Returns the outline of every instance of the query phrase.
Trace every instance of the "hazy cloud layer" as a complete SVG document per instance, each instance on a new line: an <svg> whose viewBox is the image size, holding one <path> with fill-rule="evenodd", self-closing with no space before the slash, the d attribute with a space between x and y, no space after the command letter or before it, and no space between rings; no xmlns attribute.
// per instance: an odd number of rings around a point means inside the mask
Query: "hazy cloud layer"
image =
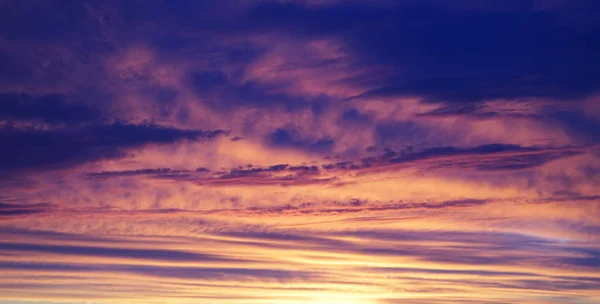
<svg viewBox="0 0 600 304"><path fill-rule="evenodd" d="M600 301L600 107L600 25L596 1L346 1L324 0L296 1L119 1L0 1L0 304L33 303L335 303L356 304L419 303L593 303Z"/></svg>

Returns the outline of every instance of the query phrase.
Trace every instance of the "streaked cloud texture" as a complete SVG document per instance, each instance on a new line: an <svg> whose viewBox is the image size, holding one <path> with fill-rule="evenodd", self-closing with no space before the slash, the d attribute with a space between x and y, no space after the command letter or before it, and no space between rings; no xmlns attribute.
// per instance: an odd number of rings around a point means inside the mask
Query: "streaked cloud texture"
<svg viewBox="0 0 600 304"><path fill-rule="evenodd" d="M464 303L600 303L600 56L600 1L344 1L338 0L274 1L134 1L0 1L0 304L97 303L321 303L325 304Z"/></svg>

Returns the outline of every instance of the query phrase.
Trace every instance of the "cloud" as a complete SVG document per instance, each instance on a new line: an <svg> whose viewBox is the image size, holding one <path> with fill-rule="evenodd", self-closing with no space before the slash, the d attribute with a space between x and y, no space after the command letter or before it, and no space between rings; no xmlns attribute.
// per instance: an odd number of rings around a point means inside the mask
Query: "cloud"
<svg viewBox="0 0 600 304"><path fill-rule="evenodd" d="M237 297L231 289L235 285L237 290L276 291L276 294L265 293L255 299L258 301L305 294L308 302L322 292L332 295L343 293L355 298L377 300L386 298L389 293L419 298L425 293L435 297L453 299L452 294L459 290L488 292L491 301L498 295L490 291L490 287L511 291L509 298L546 294L550 291L561 293L575 292L583 298L594 293L594 268L582 268L579 259L569 258L584 253L593 256L594 252L569 248L559 242L536 237L492 232L464 232L420 230L380 230L372 229L338 233L329 231L311 232L305 230L285 231L267 231L253 230L215 233L183 237L163 236L137 236L136 242L127 242L126 236L101 240L92 237L88 240L66 234L52 240L59 243L49 245L43 238L43 232L23 234L18 242L4 241L3 249L33 258L39 254L45 255L45 263L26 261L0 261L0 269L19 278L17 282L0 279L0 289L31 288L44 295L45 287L63 284L85 284L94 286L86 292L93 294L109 287L99 298L107 301L129 295L127 289L122 290L116 286L127 286L140 297L151 297L154 290L164 298L175 298L183 296L205 297L218 302L227 302ZM280 267L279 260L286 260L286 267ZM184 286L178 289L170 288L174 284ZM403 282L402 289L392 287ZM58 295L48 295L49 299L56 299ZM140 280L146 284L131 284ZM471 266L458 268L466 263ZM438 286L430 289L422 286Z"/></svg>
<svg viewBox="0 0 600 304"><path fill-rule="evenodd" d="M155 169L139 169L135 170L115 171L107 171L91 173L86 174L87 177L92 179L97 178L122 177L128 176L151 175L165 176L166 175L178 175L176 174L191 172L187 170L174 170L167 168L157 168ZM195 171L200 172L204 172L203 168L199 168Z"/></svg>
<svg viewBox="0 0 600 304"><path fill-rule="evenodd" d="M59 254L80 255L95 257L104 257L131 258L153 260L178 261L218 260L219 258L206 255L181 252L170 250L159 250L141 249L119 248L93 247L67 246L68 245L59 246L10 243L4 242L1 245L4 250L13 252L27 252L32 251L34 252Z"/></svg>
<svg viewBox="0 0 600 304"><path fill-rule="evenodd" d="M501 179L507 174L516 174L520 172L529 176L522 186L527 187L546 185L547 181L542 177L537 175L536 169L554 161L584 155L589 152L590 147L524 147L517 145L494 144L468 148L450 147L435 147L418 150L409 148L398 152L388 149L375 156L336 162L324 162L320 164L299 164L295 165L281 164L267 166L247 165L213 171L181 167L176 169L168 168L146 168L130 170L108 171L85 173L84 178L91 180L108 180L117 178L133 181L161 180L204 187L215 187L219 188L230 187L297 187L319 186L326 187L348 187L362 183L363 179L374 181L380 179L380 175L403 176L412 172L420 172L434 177L455 174L457 169L464 174L481 175L480 179L487 180ZM363 207L367 210L414 208L439 208L446 205L408 204L404 202L384 204L376 200L376 205L367 204ZM345 208L337 207L325 212L344 212ZM578 193L573 193L570 198L592 196ZM559 197L556 186L552 186L554 199ZM357 212L361 209L349 208L347 212ZM456 200L469 204L470 200ZM303 210L307 213L312 211Z"/></svg>
<svg viewBox="0 0 600 304"><path fill-rule="evenodd" d="M255 7L239 20L248 30L277 32L311 39L327 37L341 38L349 52L356 55L366 65L385 64L394 66L396 72L382 83L380 88L364 94L372 96L389 96L416 95L433 102L476 102L488 99L532 97L571 98L593 93L598 84L596 72L597 60L578 60L591 57L598 45L587 43L599 24L581 12L595 8L596 4L590 1L566 4L540 11L532 5L508 5L504 7L493 6L470 8L465 5L449 5L438 0L387 5L347 3L338 3L322 6L310 6L297 3L264 3ZM577 22L565 12L579 12L586 21ZM550 61L549 58L562 58L564 61Z"/></svg>
<svg viewBox="0 0 600 304"><path fill-rule="evenodd" d="M598 3L591 1L402 1L280 0L165 1L161 0L98 2L84 0L70 3L0 1L0 292L6 301L39 302L158 303L462 303L598 303L598 248L600 181L598 89L600 82Z"/></svg>
<svg viewBox="0 0 600 304"><path fill-rule="evenodd" d="M93 122L101 119L104 115L100 110L80 103L72 102L68 102L68 96L58 94L37 96L33 96L29 94L4 93L0 95L0 120L9 121L31 121L45 123L53 125L56 124L76 124Z"/></svg>
<svg viewBox="0 0 600 304"><path fill-rule="evenodd" d="M559 123L566 131L570 136L588 144L595 144L600 142L600 137L596 131L600 128L600 120L589 116L579 111L566 111L557 111L549 114L550 118Z"/></svg>
<svg viewBox="0 0 600 304"><path fill-rule="evenodd" d="M331 152L335 144L335 140L328 138L322 138L317 140L313 139L306 139L301 137L298 132L293 129L285 129L279 128L269 135L268 140L269 143L275 146L282 147L298 148L305 149L311 152L324 153Z"/></svg>
<svg viewBox="0 0 600 304"><path fill-rule="evenodd" d="M341 120L347 122L358 124L366 123L370 122L370 117L369 119L368 115L362 114L355 108L351 108L345 111L344 111L342 115L341 116Z"/></svg>
<svg viewBox="0 0 600 304"><path fill-rule="evenodd" d="M254 82L249 81L245 82L239 79L231 79L221 71L199 71L192 74L192 85L199 95L207 105L215 109L225 111L233 106L240 106L264 108L279 108L285 111L292 111L310 106L310 101L283 93L279 87L274 87L262 86Z"/></svg>
<svg viewBox="0 0 600 304"><path fill-rule="evenodd" d="M48 203L44 203L26 204L25 205L5 203L0 202L0 217L9 216L15 216L46 212L50 210L53 205Z"/></svg>
<svg viewBox="0 0 600 304"><path fill-rule="evenodd" d="M125 157L130 150L149 144L166 144L184 140L209 140L228 133L222 130L209 131L195 130L183 130L149 124L130 124L116 122L118 123L89 125L71 128L43 129L34 129L5 126L0 129L0 140L5 143L5 147L0 153L1 164L0 169L11 170L66 166L72 166L92 161Z"/></svg>
<svg viewBox="0 0 600 304"><path fill-rule="evenodd" d="M480 119L487 119L494 118L503 114L492 110L487 110L486 106L470 103L468 104L451 104L437 108L433 110L423 113L417 115L423 117L435 117L437 118L450 117L467 116ZM518 114L507 115L507 116L516 117L522 116Z"/></svg>
<svg viewBox="0 0 600 304"><path fill-rule="evenodd" d="M2 3L3 10L0 18L4 21L0 26L0 35L11 40L38 40L47 41L58 38L79 34L84 34L83 29L81 26L87 15L83 7L79 4L69 3L52 2L41 5L35 5L31 3L22 3L18 4ZM47 14L54 9L63 13L59 15ZM24 23L20 21L24 18L30 19L30 22Z"/></svg>
<svg viewBox="0 0 600 304"><path fill-rule="evenodd" d="M426 210L463 208L474 207L489 203L488 201L475 199L468 199L452 201L416 203L412 202L390 202L386 203L361 201L356 198L347 202L322 202L316 206L314 203L305 203L298 206L290 205L259 207L251 207L245 210L221 210L225 213L230 214L247 214L253 216L276 215L294 215L298 216L317 215L326 215L331 214L338 215L351 214L356 215L362 213L367 213L388 211L417 210Z"/></svg>
<svg viewBox="0 0 600 304"><path fill-rule="evenodd" d="M377 168L394 168L394 164L417 163L423 162L424 167L428 169L455 168L475 169L484 171L491 170L515 170L533 168L557 159L581 154L585 152L586 147L525 147L509 144L490 144L467 148L462 148L449 146L445 147L433 147L415 151L412 147L398 152L388 149L378 157L370 157L364 158L359 161L349 161L325 164L321 167L327 170L334 170L338 169L347 170L367 169L372 167Z"/></svg>

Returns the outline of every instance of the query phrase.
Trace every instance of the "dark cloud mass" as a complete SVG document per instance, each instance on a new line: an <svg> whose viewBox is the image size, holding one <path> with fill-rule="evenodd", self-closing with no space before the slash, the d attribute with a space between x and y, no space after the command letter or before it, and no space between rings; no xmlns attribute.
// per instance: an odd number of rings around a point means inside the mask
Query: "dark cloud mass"
<svg viewBox="0 0 600 304"><path fill-rule="evenodd" d="M48 210L53 205L46 203L40 203L23 205L17 204L4 203L0 202L0 216L15 216L35 213L44 212Z"/></svg>
<svg viewBox="0 0 600 304"><path fill-rule="evenodd" d="M292 148L299 148L306 149L311 152L318 152L325 153L330 152L335 144L335 140L330 138L314 139L303 138L299 135L297 131L293 129L287 129L279 128L269 135L268 140L272 145L276 146Z"/></svg>
<svg viewBox="0 0 600 304"><path fill-rule="evenodd" d="M585 12L599 8L594 1L565 2L545 9L536 9L535 1L500 3L469 7L469 3L451 4L444 1L409 1L380 6L364 3L341 3L319 6L308 6L297 3L271 3L258 6L242 20L252 23L258 30L277 31L306 38L334 36L342 38L350 52L355 52L363 64L390 64L398 68L397 73L385 80L381 87L363 94L373 96L393 96L412 95L421 96L432 102L477 102L485 99L530 97L571 98L594 93L600 80L598 69L599 61L592 55L600 50L599 21Z"/></svg>
<svg viewBox="0 0 600 304"><path fill-rule="evenodd" d="M600 55L600 1L588 0L449 1L445 0L109 0L0 0L0 304L151 303L276 304L493 303L600 303Z"/></svg>
<svg viewBox="0 0 600 304"><path fill-rule="evenodd" d="M69 101L66 95L57 94L38 96L34 96L27 94L5 93L0 95L0 119L8 121L26 121L31 120L51 124L75 124L87 122L93 122L102 118L103 114L100 110L77 102Z"/></svg>
<svg viewBox="0 0 600 304"><path fill-rule="evenodd" d="M9 125L0 129L0 140L6 145L0 152L0 168L4 170L31 169L36 168L72 166L97 160L125 157L131 149L140 148L148 144L170 144L183 140L197 140L212 139L228 132L221 130L210 131L194 130L184 130L147 124L112 123L114 124L100 124L47 130L39 129L20 128Z"/></svg>

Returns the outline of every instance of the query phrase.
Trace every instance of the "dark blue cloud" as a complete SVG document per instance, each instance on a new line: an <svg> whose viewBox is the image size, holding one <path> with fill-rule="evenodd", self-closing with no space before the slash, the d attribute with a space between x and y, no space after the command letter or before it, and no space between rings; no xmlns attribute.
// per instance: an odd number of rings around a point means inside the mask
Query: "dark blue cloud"
<svg viewBox="0 0 600 304"><path fill-rule="evenodd" d="M13 121L37 121L52 124L75 124L98 121L105 115L101 110L78 102L70 101L68 96L60 94L56 94L36 96L23 93L19 94L15 93L2 93L0 96L0 120Z"/></svg>
<svg viewBox="0 0 600 304"><path fill-rule="evenodd" d="M148 168L146 169L129 170L119 171L106 171L91 173L86 174L86 177L92 179L116 177L139 176L143 176L147 175L152 176L160 176L166 174L178 174L191 172L187 170L173 170L169 168Z"/></svg>
<svg viewBox="0 0 600 304"><path fill-rule="evenodd" d="M240 20L240 26L258 31L279 32L297 37L312 38L335 37L345 42L347 50L366 66L384 64L395 68L395 73L379 84L381 88L364 93L371 96L391 96L416 95L432 102L473 102L493 98L547 97L559 99L575 98L594 92L600 83L600 60L594 55L600 51L600 21L588 13L599 8L597 1L574 1L546 9L536 8L532 2L523 3L513 2L503 5L489 5L478 8L463 7L443 1L405 1L387 5L363 4L340 2L332 5L310 6L294 3L269 3L258 5Z"/></svg>
<svg viewBox="0 0 600 304"><path fill-rule="evenodd" d="M208 279L215 280L221 280L237 276L252 277L256 279L271 279L284 280L318 278L318 273L306 271L292 271L268 269L260 269L236 268L226 267L222 268L214 267L193 267L179 266L175 267L140 265L129 265L107 264L103 265L91 264L38 263L33 262L23 263L14 263L0 262L0 269L7 269L28 271L37 270L50 270L67 272L85 272L89 273L110 271L120 273L130 273L155 277L204 280ZM188 261L228 261L225 259L221 260L204 258L200 254L191 257ZM179 260L175 255L174 259L169 258L167 261L187 261L188 259ZM102 254L93 254L90 256L106 256ZM100 249L109 249L113 252L112 248L107 248L97 247ZM78 251L73 253L69 252L63 253L78 254ZM135 258L145 258L143 255L139 257L135 256ZM89 255L86 250L83 255ZM140 250L141 254L147 253ZM154 257L146 257L150 260ZM163 253L167 254L170 252L166 251ZM100 250L101 253L107 250ZM115 257L121 257L120 254Z"/></svg>
<svg viewBox="0 0 600 304"><path fill-rule="evenodd" d="M0 217L5 216L15 216L29 214L37 213L41 213L49 210L52 205L47 203L23 204L25 205L19 204L14 204L4 203L0 202Z"/></svg>
<svg viewBox="0 0 600 304"><path fill-rule="evenodd" d="M0 35L10 40L25 41L37 40L48 41L78 34L85 35L85 20L87 13L84 7L78 1L60 1L52 0L50 1L31 1L3 2L0 11Z"/></svg>
<svg viewBox="0 0 600 304"><path fill-rule="evenodd" d="M548 114L548 116L553 122L557 122L566 132L572 138L584 143L593 144L600 142L600 120L591 117L580 111L572 110L571 111L565 110L560 111L555 111Z"/></svg>
<svg viewBox="0 0 600 304"><path fill-rule="evenodd" d="M7 51L0 49L0 66L2 66L2 69L0 69L0 80L8 83L15 82L19 82L32 76L32 72L24 65L20 62L18 56Z"/></svg>
<svg viewBox="0 0 600 304"><path fill-rule="evenodd" d="M342 232L337 234L348 236L353 236L381 241L438 241L442 242L446 241L461 244L465 249L469 249L466 245L476 242L480 246L484 245L492 249L494 248L506 250L519 249L536 249L548 247L552 247L555 243L550 240L545 238L525 235L514 233L488 232L439 231L424 231L373 229L371 230L362 230Z"/></svg>
<svg viewBox="0 0 600 304"><path fill-rule="evenodd" d="M600 250L594 249L578 249L578 253L583 256L577 257L563 258L562 262L576 265L581 266L600 269Z"/></svg>
<svg viewBox="0 0 600 304"><path fill-rule="evenodd" d="M443 105L435 109L416 115L419 117L461 117L459 116L482 120L494 118L499 118L503 117L508 118L518 118L536 120L542 120L544 117L537 114L512 112L506 112L495 111L487 106L482 104L470 103L453 103L449 104Z"/></svg>
<svg viewBox="0 0 600 304"><path fill-rule="evenodd" d="M471 169L483 171L516 171L538 167L553 160L586 153L586 147L557 147L523 146L511 144L488 144L474 147L441 146L418 149L409 146L402 150L397 151L387 148L378 156L365 157L357 161L345 161L334 163L323 164L322 168L326 170L357 170L377 166L383 167L395 164L419 162L426 160L432 161L424 164L423 170L430 170L447 168L464 169ZM588 168L589 172L594 172L593 168Z"/></svg>
<svg viewBox="0 0 600 304"><path fill-rule="evenodd" d="M238 240L234 240L228 241L234 243L244 243L250 241L252 242L261 241L260 245L264 247L277 248L289 248L289 249L301 247L314 247L316 246L325 248L326 247L333 248L337 247L340 248L352 246L351 242L324 237L316 236L311 236L289 233L267 232L242 232L237 231L233 232L227 232L219 234L225 236L238 238ZM260 211L260 207L252 210ZM290 244L291 241L295 244Z"/></svg>
<svg viewBox="0 0 600 304"><path fill-rule="evenodd" d="M400 142L402 144L409 143L414 144L417 137L421 138L425 138L428 131L421 127L416 123L412 121L383 121L375 124L374 132L377 144L381 147L387 147L396 148Z"/></svg>
<svg viewBox="0 0 600 304"><path fill-rule="evenodd" d="M35 243L35 240L43 239L47 241L52 241L58 243L68 240L71 241L75 240L90 244L104 244L108 243L117 244L132 244L132 242L139 242L132 240L123 240L116 238L116 239L106 235L102 236L83 235L70 233L65 233L47 230L31 230L18 228L2 227L0 230L0 234L13 236L22 240L32 240L31 243ZM30 206L38 208L51 207L55 205L47 203L37 203L33 204L27 204L26 206ZM19 205L24 206L26 205Z"/></svg>
<svg viewBox="0 0 600 304"><path fill-rule="evenodd" d="M540 153L520 155L502 157L494 161L481 161L474 167L479 170L493 171L502 170L509 170L507 171L534 168L540 166L554 160L566 157L582 154L584 152L578 151L549 151Z"/></svg>
<svg viewBox="0 0 600 304"><path fill-rule="evenodd" d="M3 144L3 148L0 152L0 170L32 169L36 168L40 169L48 167L52 168L70 166L96 160L123 157L127 155L128 151L151 143L158 144L169 144L184 140L197 140L210 139L229 133L222 130L207 131L197 130L185 130L148 124L130 124L117 122L110 124L95 124L76 127L49 129L27 129L8 126L0 128L0 140Z"/></svg>
<svg viewBox="0 0 600 304"><path fill-rule="evenodd" d="M169 267L147 266L117 266L113 267L113 271L123 271L159 277L164 277L188 279L211 279L216 280L229 278L232 276L238 276L253 277L257 279L269 279L288 280L301 278L306 279L318 277L317 273L306 271L290 271L274 269L264 269L234 268L200 267Z"/></svg>
<svg viewBox="0 0 600 304"><path fill-rule="evenodd" d="M289 128L278 128L267 137L268 143L274 146L293 148L304 149L310 152L321 153L326 153L331 152L335 145L335 140L330 138L312 139L302 137L295 129Z"/></svg>
<svg viewBox="0 0 600 304"><path fill-rule="evenodd" d="M203 98L203 102L215 109L225 111L234 107L251 107L292 111L306 108L312 105L313 100L309 100L292 96L286 93L277 92L285 88L285 86L266 86L250 81L243 82L239 79L239 75L227 75L218 69L213 71L200 71L194 72L191 76L191 83L197 94Z"/></svg>
<svg viewBox="0 0 600 304"><path fill-rule="evenodd" d="M173 250L163 249L143 249L115 248L95 246L54 245L48 245L20 243L1 242L0 247L6 251L35 252L80 255L84 256L103 257L132 258L167 261L228 261L233 262L233 259L204 254Z"/></svg>
<svg viewBox="0 0 600 304"><path fill-rule="evenodd" d="M343 112L340 118L342 123L361 125L370 124L371 120L368 115L361 113L358 109L354 108L349 108Z"/></svg>
<svg viewBox="0 0 600 304"><path fill-rule="evenodd" d="M293 138L296 137L295 131L291 130L282 129L278 129L269 136L269 140L274 144L276 145L287 146L292 146L297 144L297 141Z"/></svg>
<svg viewBox="0 0 600 304"><path fill-rule="evenodd" d="M93 10L78 2L51 1L42 5L26 1L4 6L0 20L0 35L13 40L31 40L72 39L82 49L93 52L101 45L115 45L115 41L107 41L104 33L108 30L119 33L115 39L143 40L162 54L190 54L201 49L204 55L217 55L210 65L249 63L265 52L245 38L253 34L275 33L298 39L332 38L340 41L351 56L357 70L384 65L392 68L392 74L373 84L369 72L356 79L346 79L350 83L370 83L378 87L364 94L374 96L418 95L431 102L472 102L493 98L516 98L538 96L565 99L580 97L596 91L600 81L600 60L594 55L600 51L600 21L590 13L600 8L598 2L589 0L571 1L541 9L533 1L495 2L480 7L469 7L467 3L452 4L439 0L393 2L341 2L325 5L310 5L299 2L281 2L267 1L256 4L246 4L242 10L229 1L179 1L175 2L153 1L145 2L121 1L112 13L94 6ZM275 98L284 99L291 97L262 95L254 91L255 84L240 85L240 94L257 94L251 100ZM142 28L149 22L157 26L151 34Z"/></svg>
<svg viewBox="0 0 600 304"><path fill-rule="evenodd" d="M157 88L153 88L152 93L158 103L159 109L161 116L166 117L172 115L175 109L176 105L175 99L178 95L178 92L176 90L167 88L159 87L155 87Z"/></svg>

